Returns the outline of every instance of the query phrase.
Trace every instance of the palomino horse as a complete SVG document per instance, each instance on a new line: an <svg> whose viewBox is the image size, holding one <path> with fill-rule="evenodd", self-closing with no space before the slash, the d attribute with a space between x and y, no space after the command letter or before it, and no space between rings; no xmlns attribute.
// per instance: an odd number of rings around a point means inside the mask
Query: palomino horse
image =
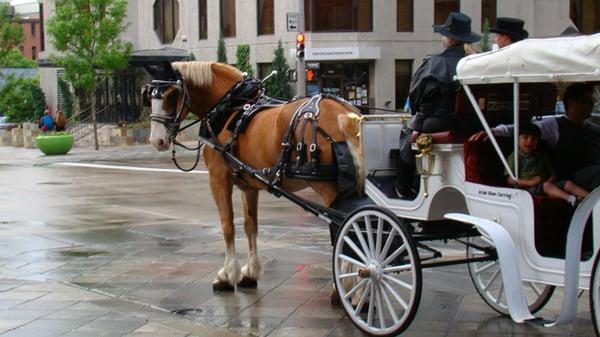
<svg viewBox="0 0 600 337"><path fill-rule="evenodd" d="M220 152L205 146L203 154L208 171L211 191L219 212L222 232L226 247L225 263L212 285L214 290L233 290L233 285L254 287L261 274L261 263L258 255L257 244L258 227L257 222L258 192L268 186L245 174L235 174ZM171 135L190 110L202 120L218 104L229 97L228 92L244 79L242 73L236 69L225 64L206 62L177 62L172 64L171 75L168 81L153 81L152 107L151 142L157 149L163 151L169 149L173 139ZM264 109L257 114L236 141L236 157L253 168L271 168L276 164L282 150L282 140L296 111L308 99L301 99L286 104ZM347 141L357 171L357 181L361 183L364 176L360 152L359 129L355 107L337 99L323 98L319 104L320 111L319 126L336 141ZM234 240L234 213L232 207L232 191L235 184L242 190L244 219L243 223L249 246L247 264L240 269L236 255ZM321 197L324 205L331 206L338 193L337 182L283 178L281 187L291 192L310 187ZM320 162L324 164L335 162L330 142L320 134L317 138ZM225 128L215 137L220 144L226 143L232 132ZM309 135L303 136L295 130L296 141L301 136L309 143ZM231 111L226 111L230 122L233 115Z"/></svg>

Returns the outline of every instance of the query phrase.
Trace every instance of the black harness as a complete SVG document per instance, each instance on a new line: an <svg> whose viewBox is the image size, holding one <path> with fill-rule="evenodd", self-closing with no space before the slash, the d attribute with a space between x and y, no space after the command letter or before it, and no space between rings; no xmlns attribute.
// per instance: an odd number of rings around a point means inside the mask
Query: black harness
<svg viewBox="0 0 600 337"><path fill-rule="evenodd" d="M239 135L244 132L254 116L264 109L283 105L287 102L270 98L264 95L264 88L261 82L253 79L243 79L239 82L214 105L204 117L181 128L181 116L185 107L192 111L187 86L177 71L175 81L154 81L149 86L152 98L161 98L167 88L174 85L183 97L183 102L178 108L175 116L164 116L151 114L151 120L164 124L169 134L169 139L173 144L191 150L198 151L195 164L189 169L182 168L175 159L175 145L172 150L172 159L178 168L184 171L191 171L197 167L200 147L204 144L220 152L235 174L247 173L268 185L270 191L276 195L280 194L279 189L273 187L281 185L283 176L303 179L332 181L340 178L339 166L345 167L345 176L354 179L354 166L346 142L337 142L318 125L320 114L319 104L323 98L334 99L346 104L341 98L332 95L320 94L312 97L300 106L293 116L282 140L282 150L274 167L258 169L252 168L237 159L235 146ZM201 123L198 146L194 148L187 147L176 140L177 133L197 123ZM320 133L331 144L336 164L320 164L317 138ZM226 126L232 133L224 145L218 141L217 136ZM305 138L310 138L310 144L305 143ZM337 164L343 157L344 165ZM296 155L292 161L292 154L295 149ZM307 131L311 131L310 136L305 137ZM300 126L300 134L295 132Z"/></svg>

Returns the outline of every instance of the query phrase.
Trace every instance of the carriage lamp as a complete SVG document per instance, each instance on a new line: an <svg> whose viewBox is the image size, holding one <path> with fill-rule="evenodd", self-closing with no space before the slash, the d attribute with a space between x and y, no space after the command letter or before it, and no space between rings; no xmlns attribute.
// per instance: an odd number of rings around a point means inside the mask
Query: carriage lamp
<svg viewBox="0 0 600 337"><path fill-rule="evenodd" d="M416 156L416 161L417 171L423 179L424 195L426 198L429 196L428 189L428 181L429 177L433 175L433 171L435 163L435 156L431 154L431 150L433 141L431 135L425 134L421 134L416 141L416 145L419 152Z"/></svg>

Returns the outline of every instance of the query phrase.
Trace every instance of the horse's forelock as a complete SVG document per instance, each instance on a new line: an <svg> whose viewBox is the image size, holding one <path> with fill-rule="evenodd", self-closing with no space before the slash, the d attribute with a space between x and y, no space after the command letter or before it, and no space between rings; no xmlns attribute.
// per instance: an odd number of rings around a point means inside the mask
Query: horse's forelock
<svg viewBox="0 0 600 337"><path fill-rule="evenodd" d="M211 85L213 80L213 75L212 66L213 62L207 62L194 61L190 62L176 62L172 63L172 67L180 72L184 80L188 81L196 86L201 87L207 87Z"/></svg>

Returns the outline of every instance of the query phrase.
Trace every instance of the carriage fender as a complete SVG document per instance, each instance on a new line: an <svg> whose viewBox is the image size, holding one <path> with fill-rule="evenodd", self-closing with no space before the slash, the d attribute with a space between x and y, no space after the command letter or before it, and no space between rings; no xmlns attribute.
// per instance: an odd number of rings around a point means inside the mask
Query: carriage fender
<svg viewBox="0 0 600 337"><path fill-rule="evenodd" d="M522 279L517 259L517 254L515 245L507 230L496 222L460 213L446 213L445 218L470 224L476 227L484 238L491 240L497 251L501 269L502 278L505 290L509 312L513 321L520 323L529 320L536 319L529 310L522 286Z"/></svg>

